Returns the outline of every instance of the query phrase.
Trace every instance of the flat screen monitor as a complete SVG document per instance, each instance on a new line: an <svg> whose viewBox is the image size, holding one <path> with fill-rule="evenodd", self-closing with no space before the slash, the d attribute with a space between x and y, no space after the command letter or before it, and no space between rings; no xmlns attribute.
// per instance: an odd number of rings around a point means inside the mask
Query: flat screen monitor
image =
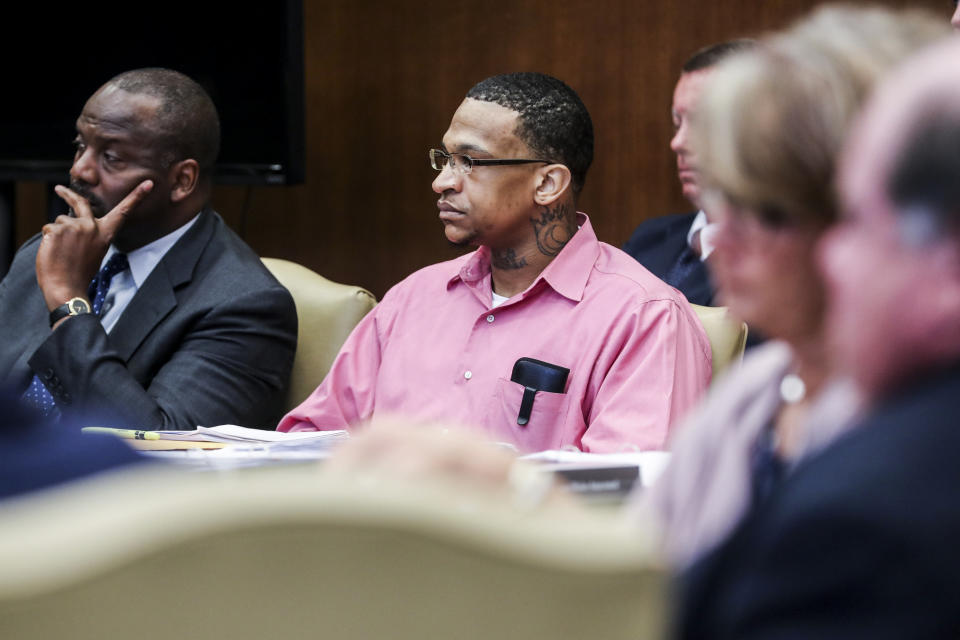
<svg viewBox="0 0 960 640"><path fill-rule="evenodd" d="M89 4L62 5L28 0L4 9L5 36L0 39L5 90L0 105L0 180L65 181L72 160L75 122L87 98L108 79L121 72L140 67L165 67L181 71L199 82L211 94L220 115L223 136L215 180L230 184L294 184L304 181L304 113L302 0L282 0L254 3L208 2L201 0L172 5L164 5L107 0Z"/></svg>

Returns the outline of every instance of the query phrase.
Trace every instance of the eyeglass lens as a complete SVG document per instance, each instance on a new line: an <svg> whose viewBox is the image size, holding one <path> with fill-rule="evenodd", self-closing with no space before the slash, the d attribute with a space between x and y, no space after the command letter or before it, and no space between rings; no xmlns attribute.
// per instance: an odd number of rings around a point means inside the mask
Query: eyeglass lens
<svg viewBox="0 0 960 640"><path fill-rule="evenodd" d="M436 149L430 149L431 166L438 171L442 170L449 162L453 171L460 173L469 173L472 168L472 164L468 156L460 154L452 154Z"/></svg>

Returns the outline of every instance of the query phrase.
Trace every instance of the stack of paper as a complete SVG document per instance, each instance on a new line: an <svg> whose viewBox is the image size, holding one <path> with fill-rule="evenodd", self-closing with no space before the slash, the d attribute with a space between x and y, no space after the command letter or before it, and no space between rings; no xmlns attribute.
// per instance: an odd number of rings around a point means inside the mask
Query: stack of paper
<svg viewBox="0 0 960 640"><path fill-rule="evenodd" d="M189 431L160 431L152 432L157 434L161 440L191 441L204 442L217 442L233 444L292 443L298 443L305 444L309 442L330 441L337 441L347 437L347 432L343 430L325 431L295 432L291 433L249 428L233 425L220 425L213 427L202 427Z"/></svg>
<svg viewBox="0 0 960 640"><path fill-rule="evenodd" d="M279 463L309 462L323 459L329 456L332 449L350 437L345 430L288 433L245 428L234 425L222 425L209 428L200 427L193 431L158 431L159 440L132 441L135 447L142 450L145 454L178 464L198 469L231 469Z"/></svg>
<svg viewBox="0 0 960 640"><path fill-rule="evenodd" d="M311 451L315 457L324 453L338 443L348 438L348 432L340 430L289 433L240 427L236 425L222 425L214 427L201 427L188 431L155 431L131 429L118 429L98 427L83 427L82 432L92 434L107 434L126 439L132 447L144 451L174 451L192 449L218 449L226 447L234 448L239 447L261 450L265 449Z"/></svg>

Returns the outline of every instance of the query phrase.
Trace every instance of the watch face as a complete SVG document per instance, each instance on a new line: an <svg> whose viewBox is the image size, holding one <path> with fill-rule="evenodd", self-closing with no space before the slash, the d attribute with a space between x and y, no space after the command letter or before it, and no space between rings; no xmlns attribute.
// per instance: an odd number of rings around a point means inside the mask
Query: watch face
<svg viewBox="0 0 960 640"><path fill-rule="evenodd" d="M75 298L68 301L70 315L90 313L90 308L87 302L80 298Z"/></svg>

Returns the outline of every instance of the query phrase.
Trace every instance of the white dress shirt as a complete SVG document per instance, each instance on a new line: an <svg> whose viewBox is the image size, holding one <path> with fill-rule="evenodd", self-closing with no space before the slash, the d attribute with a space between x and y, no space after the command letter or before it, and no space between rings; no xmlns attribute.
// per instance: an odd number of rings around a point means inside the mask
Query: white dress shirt
<svg viewBox="0 0 960 640"><path fill-rule="evenodd" d="M101 310L101 322L107 333L111 331L137 291L166 253L193 225L199 217L199 213L188 222L172 232L127 254L129 269L115 275L112 279ZM118 250L111 244L101 264L101 269Z"/></svg>
<svg viewBox="0 0 960 640"><path fill-rule="evenodd" d="M696 233L700 232L700 244L701 248L700 257L701 261L705 261L715 248L713 239L717 230L717 225L713 223L709 223L704 211L700 210L692 223L687 235L687 242L689 246L693 247L693 239Z"/></svg>

